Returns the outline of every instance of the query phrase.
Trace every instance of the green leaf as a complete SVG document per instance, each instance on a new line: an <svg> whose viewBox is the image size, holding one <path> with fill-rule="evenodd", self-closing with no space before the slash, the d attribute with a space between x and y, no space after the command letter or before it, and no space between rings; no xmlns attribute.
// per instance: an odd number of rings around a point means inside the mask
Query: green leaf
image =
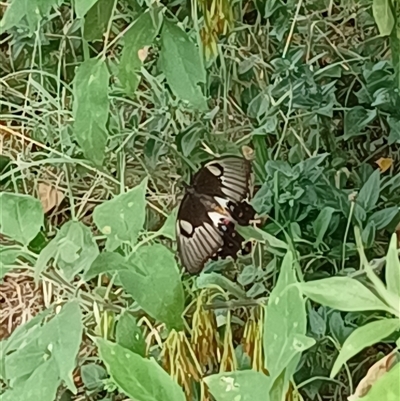
<svg viewBox="0 0 400 401"><path fill-rule="evenodd" d="M332 277L330 278L305 282L299 284L300 288L304 295L316 302L334 309L351 312L358 311L381 310L390 312L390 308L377 297L366 287L356 280L348 277Z"/></svg>
<svg viewBox="0 0 400 401"><path fill-rule="evenodd" d="M34 31L37 27L38 22L42 20L43 17L48 15L53 7L59 6L62 2L61 0L12 0L9 4L0 23L0 31L2 32L19 25L19 24L24 17L27 18L30 30Z"/></svg>
<svg viewBox="0 0 400 401"><path fill-rule="evenodd" d="M133 254L129 261L132 267L129 271L120 271L119 276L122 284L125 290L134 298L144 311L154 318L166 324L172 328L181 329L183 326L182 314L184 309L184 295L179 273L175 259L170 250L164 246L159 244L149 246L142 246Z"/></svg>
<svg viewBox="0 0 400 401"><path fill-rule="evenodd" d="M397 247L397 235L393 233L390 243L388 251L386 258L386 277L387 289L395 295L400 296L400 262Z"/></svg>
<svg viewBox="0 0 400 401"><path fill-rule="evenodd" d="M245 401L269 401L268 392L271 383L271 379L263 373L251 370L243 370L245 371L227 372L213 375L203 378L216 401L232 401L236 400Z"/></svg>
<svg viewBox="0 0 400 401"><path fill-rule="evenodd" d="M168 84L175 95L179 98L189 103L190 107L203 111L207 110L207 104L200 87L198 83L206 83L206 77L204 67L201 59L199 50L193 42L189 38L187 34L174 23L165 20L161 36L161 51L159 63L160 69L164 72Z"/></svg>
<svg viewBox="0 0 400 401"><path fill-rule="evenodd" d="M73 105L74 125L74 130L75 136L86 158L94 162L96 165L101 166L104 158L107 138L106 123L108 119L109 107L108 91L109 75L105 62L101 59L90 59L85 61L78 67L74 80L74 101Z"/></svg>
<svg viewBox="0 0 400 401"><path fill-rule="evenodd" d="M107 29L110 18L112 18L111 14L114 6L114 0L98 0L90 9L87 14L85 18L84 29L84 39L88 41L102 40L103 36Z"/></svg>
<svg viewBox="0 0 400 401"><path fill-rule="evenodd" d="M390 132L388 138L388 144L391 145L395 143L400 145L400 120L391 117L387 117L387 121L390 128ZM399 55L396 57L400 58L400 43L400 39L396 39L399 43L398 45L399 49L398 48ZM400 70L396 72L400 77ZM399 61L398 69L400 69L400 60ZM399 90L400 88L400 81L399 83Z"/></svg>
<svg viewBox="0 0 400 401"><path fill-rule="evenodd" d="M379 30L381 36L386 36L390 35L395 25L395 21L390 4L391 0L373 0L373 5L372 9L374 18ZM395 7L394 3L392 7Z"/></svg>
<svg viewBox="0 0 400 401"><path fill-rule="evenodd" d="M39 232L43 224L44 214L40 201L28 195L15 194L14 193L4 193L0 193L0 232L5 235L27 246L36 236Z"/></svg>
<svg viewBox="0 0 400 401"><path fill-rule="evenodd" d="M33 400L48 401L55 401L57 390L60 384L57 365L54 359L52 358L44 362L24 381L19 381L12 390L8 390L0 396L2 401L29 401Z"/></svg>
<svg viewBox="0 0 400 401"><path fill-rule="evenodd" d="M305 306L305 302L297 286L293 285L297 282L293 266L293 257L290 251L284 257L277 283L270 295L269 301L265 308L266 312L264 326L263 343L266 363L266 367L273 381L286 369L287 381L295 372L302 352L314 344L315 340L305 336L307 327L307 323Z"/></svg>
<svg viewBox="0 0 400 401"><path fill-rule="evenodd" d="M142 331L137 324L135 317L130 314L129 312L125 311L121 316L118 322L116 329L116 340L118 344L131 351L144 357L146 356L146 343L143 336Z"/></svg>
<svg viewBox="0 0 400 401"><path fill-rule="evenodd" d="M125 193L118 195L113 199L105 202L94 209L93 218L96 225L102 233L107 236L107 241L106 246L107 250L112 251L125 242L134 245L137 241L138 236L143 227L145 220L145 212L146 202L145 198L147 186L147 177L137 186Z"/></svg>
<svg viewBox="0 0 400 401"><path fill-rule="evenodd" d="M176 221L177 217L178 207L176 207L167 218L163 226L161 227L157 233L159 236L163 236L172 240L175 241L176 237Z"/></svg>
<svg viewBox="0 0 400 401"><path fill-rule="evenodd" d="M124 257L118 253L112 252L103 252L97 256L84 276L84 280L88 281L97 276L106 273L110 273L124 269L128 269L127 263Z"/></svg>
<svg viewBox="0 0 400 401"><path fill-rule="evenodd" d="M143 63L139 58L138 52L146 46L151 46L153 42L158 30L154 25L153 20L150 13L144 13L139 17L131 28L127 32L124 37L124 46L121 53L121 61L119 66L118 77L126 93L130 96L134 95L139 83L139 79L138 74Z"/></svg>
<svg viewBox="0 0 400 401"><path fill-rule="evenodd" d="M384 319L369 323L361 327L359 327L351 333L344 343L336 360L332 369L330 376L332 378L336 376L343 364L365 348L380 342L400 327L399 319Z"/></svg>
<svg viewBox="0 0 400 401"><path fill-rule="evenodd" d="M393 206L373 213L369 218L369 221L373 222L375 226L376 229L379 230L387 227L392 221L396 216L400 209L396 206Z"/></svg>
<svg viewBox="0 0 400 401"><path fill-rule="evenodd" d="M371 211L376 205L379 198L380 192L380 172L378 168L371 174L358 193L356 201L361 205L366 212Z"/></svg>
<svg viewBox="0 0 400 401"><path fill-rule="evenodd" d="M30 337L14 352L6 356L5 362L7 367L6 371L8 379L16 379L31 374L39 368L50 356L58 367L59 378L65 382L67 386L71 391L75 391L75 386L73 380L72 373L76 366L75 359L78 353L82 338L83 329L81 312L78 301L73 301L66 304L62 309L60 313L38 330L34 331L34 336Z"/></svg>
<svg viewBox="0 0 400 401"><path fill-rule="evenodd" d="M335 211L335 209L331 207L324 207L320 212L316 220L314 221L313 225L314 233L316 237L315 243L318 245L323 242L323 238L329 226L332 216Z"/></svg>
<svg viewBox="0 0 400 401"><path fill-rule="evenodd" d="M97 257L99 253L98 247L90 229L82 223L77 221L67 221L61 228L54 239L44 248L40 254L35 267L35 277L38 278L40 273L44 271L49 261L54 258L58 267L62 270L63 275L69 282L73 279L75 275L82 271L86 272Z"/></svg>
<svg viewBox="0 0 400 401"><path fill-rule="evenodd" d="M136 354L121 346L99 338L96 342L98 346L100 358L103 360L112 379L123 392L129 397L136 400L157 401L185 401L186 399L181 388L154 360L148 360Z"/></svg>
<svg viewBox="0 0 400 401"><path fill-rule="evenodd" d="M287 243L264 231L257 227L249 226L238 226L237 231L247 240L253 239L258 241L262 243L267 243L269 247L286 250L289 248Z"/></svg>
<svg viewBox="0 0 400 401"><path fill-rule="evenodd" d="M347 140L353 137L358 136L363 134L362 130L373 120L376 118L376 110L367 110L361 106L355 106L345 113L344 124L344 140Z"/></svg>
<svg viewBox="0 0 400 401"><path fill-rule="evenodd" d="M215 272L207 273L202 272L196 279L196 286L198 289L207 288L215 288L215 286L221 287L223 289L240 299L246 298L246 294L240 286L233 282L228 278L222 275Z"/></svg>
<svg viewBox="0 0 400 401"><path fill-rule="evenodd" d="M100 391L104 388L103 380L107 378L107 373L104 368L94 363L90 363L81 367L81 374L82 380L86 388L90 391L96 390Z"/></svg>
<svg viewBox="0 0 400 401"><path fill-rule="evenodd" d="M93 6L99 0L76 0L74 1L75 5L75 11L78 17L79 18L83 18L85 15ZM114 0L110 0L111 4L113 1Z"/></svg>
<svg viewBox="0 0 400 401"><path fill-rule="evenodd" d="M23 251L19 248L15 248L10 246L8 247L0 245L0 280L5 276L10 269L12 269L16 262L19 256L23 255Z"/></svg>

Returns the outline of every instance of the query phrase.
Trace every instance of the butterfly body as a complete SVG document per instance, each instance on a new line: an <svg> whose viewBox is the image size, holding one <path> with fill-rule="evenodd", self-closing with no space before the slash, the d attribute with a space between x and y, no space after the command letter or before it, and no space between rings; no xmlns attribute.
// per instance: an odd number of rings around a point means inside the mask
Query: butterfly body
<svg viewBox="0 0 400 401"><path fill-rule="evenodd" d="M197 273L203 268L208 259L223 258L230 256L235 258L242 247L243 238L235 229L236 224L246 225L253 219L255 214L254 209L244 200L248 196L250 177L250 162L237 157L228 157L223 159L213 161L206 164L193 176L191 185L187 187L178 212L177 227L178 251L181 261L188 271L192 273Z"/></svg>

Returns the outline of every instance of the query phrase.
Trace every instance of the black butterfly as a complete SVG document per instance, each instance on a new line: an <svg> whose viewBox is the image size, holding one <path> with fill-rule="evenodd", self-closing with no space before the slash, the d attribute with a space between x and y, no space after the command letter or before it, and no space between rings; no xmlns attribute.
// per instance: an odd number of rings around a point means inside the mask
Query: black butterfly
<svg viewBox="0 0 400 401"><path fill-rule="evenodd" d="M245 200L249 191L251 165L249 161L239 157L227 157L206 163L192 178L191 185L186 188L186 192L179 208L177 222L177 231L178 251L182 264L191 273L196 273L202 270L206 262L210 259L231 257L236 258L238 253L242 248L242 243L244 239L235 229L235 224L248 225L255 215L255 211Z"/></svg>

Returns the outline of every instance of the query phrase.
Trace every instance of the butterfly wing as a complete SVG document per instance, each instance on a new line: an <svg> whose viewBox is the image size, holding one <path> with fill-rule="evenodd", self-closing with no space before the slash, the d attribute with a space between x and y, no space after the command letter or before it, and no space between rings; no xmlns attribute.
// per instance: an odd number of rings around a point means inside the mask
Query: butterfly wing
<svg viewBox="0 0 400 401"><path fill-rule="evenodd" d="M218 229L213 223L208 213L212 211L207 209L194 194L187 193L183 199L178 212L176 233L177 231L178 252L183 266L191 273L197 273L203 268L206 261L215 254L216 254L223 245L224 241Z"/></svg>
<svg viewBox="0 0 400 401"><path fill-rule="evenodd" d="M241 202L248 195L250 182L251 164L245 159L232 156L212 161L204 165L193 177L193 186L196 192L199 193L229 200L235 202Z"/></svg>

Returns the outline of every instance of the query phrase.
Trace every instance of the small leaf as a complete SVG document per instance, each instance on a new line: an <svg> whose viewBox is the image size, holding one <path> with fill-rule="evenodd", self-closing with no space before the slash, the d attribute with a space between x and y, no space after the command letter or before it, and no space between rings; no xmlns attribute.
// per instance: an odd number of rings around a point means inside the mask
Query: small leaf
<svg viewBox="0 0 400 401"><path fill-rule="evenodd" d="M324 207L320 212L317 218L314 222L313 225L314 233L316 236L316 240L315 242L318 246L323 240L323 238L329 226L332 216L335 211L335 209L331 207Z"/></svg>
<svg viewBox="0 0 400 401"><path fill-rule="evenodd" d="M103 360L112 379L117 385L128 397L136 400L157 401L185 401L186 399L180 386L153 360L147 360L136 354L121 346L99 338L96 342L98 346L100 358Z"/></svg>
<svg viewBox="0 0 400 401"><path fill-rule="evenodd" d="M393 206L373 213L369 218L369 221L373 222L377 230L379 230L387 227L393 220L399 212L400 211L399 207L395 206Z"/></svg>
<svg viewBox="0 0 400 401"><path fill-rule="evenodd" d="M124 46L121 53L121 59L119 67L118 77L125 91L129 96L133 96L135 93L139 83L139 79L138 74L142 65L143 61L140 56L144 48L152 45L158 30L154 25L153 20L150 13L144 13L138 18L130 29L126 33L124 37Z"/></svg>
<svg viewBox="0 0 400 401"><path fill-rule="evenodd" d="M119 276L124 289L128 293L134 298L144 311L154 318L166 324L172 328L181 329L183 326L182 314L184 309L184 296L183 289L177 265L173 255L166 247L160 244L156 244L151 246L142 246L133 254L129 261L131 267L129 271L127 270L120 271Z"/></svg>
<svg viewBox="0 0 400 401"><path fill-rule="evenodd" d="M373 5L372 9L374 18L379 30L381 36L389 36L391 33L395 25L395 18L393 15L390 3L391 3L391 0L373 0ZM393 2L393 7L397 7L396 6Z"/></svg>
<svg viewBox="0 0 400 401"><path fill-rule="evenodd" d="M356 201L361 205L366 212L371 211L376 205L379 198L380 192L380 171L377 169L371 174L358 193Z"/></svg>
<svg viewBox="0 0 400 401"><path fill-rule="evenodd" d="M263 373L251 370L243 370L245 371L226 372L205 377L204 380L216 401L232 401L236 400L245 401L268 401L268 391L271 384L271 379Z"/></svg>
<svg viewBox="0 0 400 401"><path fill-rule="evenodd" d="M23 251L19 248L15 248L10 246L9 247L0 245L0 280L5 276L10 269L12 269L18 258L18 257L23 255Z"/></svg>
<svg viewBox="0 0 400 401"><path fill-rule="evenodd" d="M331 371L330 377L332 378L336 376L343 364L356 355L365 348L380 342L400 327L399 319L384 319L369 323L354 330L346 340L343 345Z"/></svg>
<svg viewBox="0 0 400 401"><path fill-rule="evenodd" d="M177 217L178 207L176 207L167 218L164 224L159 230L157 233L158 235L163 236L172 240L175 241L176 237L176 221Z"/></svg>
<svg viewBox="0 0 400 401"><path fill-rule="evenodd" d="M300 283L299 286L303 294L322 305L338 310L351 312L356 311L381 310L390 312L390 308L378 298L365 286L356 280L348 277L332 277L330 278Z"/></svg>
<svg viewBox="0 0 400 401"><path fill-rule="evenodd" d="M87 13L85 18L84 29L84 36L85 40L89 41L102 40L103 35L106 31L110 18L112 18L111 14L114 6L114 0L97 0L90 9Z"/></svg>
<svg viewBox="0 0 400 401"><path fill-rule="evenodd" d="M83 383L88 390L91 391L97 390L100 391L104 388L103 380L107 378L107 373L104 368L94 363L90 363L81 367L81 375Z"/></svg>
<svg viewBox="0 0 400 401"><path fill-rule="evenodd" d="M93 6L98 0L75 0L75 11L78 17L79 18L83 18L86 14Z"/></svg>
<svg viewBox="0 0 400 401"><path fill-rule="evenodd" d="M145 198L147 186L147 179L144 179L140 184L129 191L119 195L113 199L105 202L94 209L93 218L96 225L102 233L107 236L107 241L106 246L107 250L112 251L125 242L134 245L137 241L138 236L143 227L145 220L145 212L146 202Z"/></svg>
<svg viewBox="0 0 400 401"><path fill-rule="evenodd" d="M370 122L376 118L376 110L367 110L361 106L355 106L345 113L344 124L344 140L351 139L353 137L358 136L363 134L363 130Z"/></svg>
<svg viewBox="0 0 400 401"><path fill-rule="evenodd" d="M128 267L125 258L121 255L117 253L113 252L103 252L97 256L84 276L84 280L88 281L97 276L106 273L110 273L124 269L128 269Z"/></svg>
<svg viewBox="0 0 400 401"><path fill-rule="evenodd" d="M161 36L161 41L162 45L160 57L160 69L164 72L169 86L176 96L181 99L188 102L190 107L203 111L207 110L207 104L200 87L198 83L205 83L206 81L204 66L201 59L199 50L193 42L189 38L187 34L174 23L165 20Z"/></svg>
<svg viewBox="0 0 400 401"><path fill-rule="evenodd" d="M94 162L96 165L101 166L104 158L107 138L106 123L108 119L109 107L108 91L109 75L105 62L101 59L88 59L81 64L78 68L74 80L74 101L73 105L74 125L74 130L75 136L86 158Z"/></svg>
<svg viewBox="0 0 400 401"><path fill-rule="evenodd" d="M400 120L390 117L388 117L387 120L388 123L390 128L390 132L388 138L388 144L391 145L395 143L400 145ZM400 58L400 39L397 39L399 43L397 46L398 46L398 53L397 57ZM399 61L397 74L400 78L400 59ZM400 81L399 83L399 90L400 88Z"/></svg>
<svg viewBox="0 0 400 401"><path fill-rule="evenodd" d="M388 290L400 298L400 263L397 246L397 235L393 233L390 243L388 252L386 258L386 281Z"/></svg>
<svg viewBox="0 0 400 401"><path fill-rule="evenodd" d="M116 342L120 345L129 350L144 357L146 356L146 343L144 339L142 331L137 324L135 317L130 314L129 312L125 311L121 316L118 322L116 329Z"/></svg>
<svg viewBox="0 0 400 401"><path fill-rule="evenodd" d="M4 193L0 193L0 207L1 211L0 216L0 232L5 235L27 246L36 236L39 232L43 224L44 214L40 201L28 195L24 195L2 192Z"/></svg>

